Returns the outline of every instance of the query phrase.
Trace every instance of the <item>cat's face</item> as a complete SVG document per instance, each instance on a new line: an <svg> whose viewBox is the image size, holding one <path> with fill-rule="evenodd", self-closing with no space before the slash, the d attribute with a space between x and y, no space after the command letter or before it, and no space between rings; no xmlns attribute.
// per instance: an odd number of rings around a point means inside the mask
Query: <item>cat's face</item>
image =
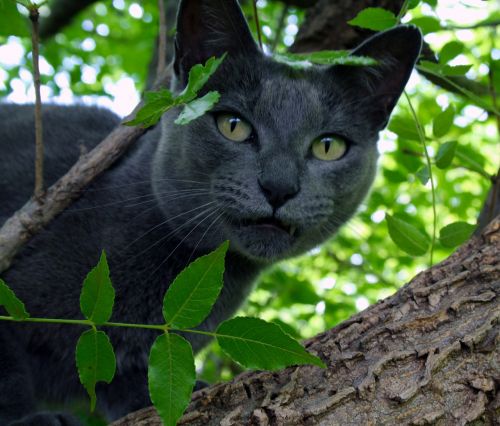
<svg viewBox="0 0 500 426"><path fill-rule="evenodd" d="M182 89L189 66L202 61L208 50L215 55L227 50L230 54L204 90L219 90L221 99L212 111L186 126L172 124L177 112L168 113L163 122L163 137L155 159L153 178L161 207L181 236L194 247L210 249L229 239L232 249L249 258L264 261L271 261L299 254L325 241L353 214L366 195L373 180L377 158L376 143L378 132L384 126L410 71L418 51L401 68L397 92L392 88L394 81L381 88L381 75L374 70L316 67L299 71L278 63L258 52L249 34L235 2L232 6L231 25L239 18L239 40L234 47L236 36L222 27L203 29L203 36L195 37L184 27L183 15L192 25L194 13L201 20L207 12L213 20L219 2L212 1L196 2L191 1L182 2L179 18L176 91ZM179 191L186 196L175 202L162 202L161 194ZM419 34L414 29L402 29L402 34L420 40ZM225 45L220 35L229 32ZM377 44L386 46L389 40L380 40ZM214 31L217 45L209 38ZM221 13L221 26L226 15ZM385 65L379 69L390 69Z"/></svg>

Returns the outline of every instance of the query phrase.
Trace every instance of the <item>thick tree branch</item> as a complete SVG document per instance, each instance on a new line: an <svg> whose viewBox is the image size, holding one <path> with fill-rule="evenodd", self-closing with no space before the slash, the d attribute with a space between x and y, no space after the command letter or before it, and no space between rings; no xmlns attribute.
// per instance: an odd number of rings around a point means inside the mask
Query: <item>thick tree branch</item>
<svg viewBox="0 0 500 426"><path fill-rule="evenodd" d="M308 349L322 358L329 367L325 370L310 366L292 367L279 372L249 372L241 375L231 382L219 384L197 392L179 425L329 425L394 424L404 425L447 424L460 425L468 423L492 425L500 418L499 378L500 346L500 216L480 236L472 239L446 260L417 276L393 296L380 302L332 329L306 342ZM150 408L129 415L112 426L146 425L153 426L161 424L154 410Z"/></svg>

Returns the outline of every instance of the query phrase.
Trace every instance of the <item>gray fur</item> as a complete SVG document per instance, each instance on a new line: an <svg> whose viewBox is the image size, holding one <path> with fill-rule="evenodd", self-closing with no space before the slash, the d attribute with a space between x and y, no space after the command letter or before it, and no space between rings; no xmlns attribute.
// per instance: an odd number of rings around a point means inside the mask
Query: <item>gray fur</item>
<svg viewBox="0 0 500 426"><path fill-rule="evenodd" d="M299 254L327 240L352 215L366 195L374 178L377 158L376 140L407 80L420 48L420 33L406 26L383 34L360 47L383 60L383 74L364 69L317 67L299 72L263 56L255 47L235 1L183 0L181 9L175 68L178 72L172 89L182 91L189 65L204 60L213 53L213 41L217 40L217 52L228 51L230 55L203 90L219 90L222 98L213 111L184 127L173 124L178 110L165 114L161 126L144 136L111 170L99 177L68 210L30 241L3 277L22 300L33 317L81 318L78 298L85 274L95 265L103 248L107 252L117 297L112 321L161 324L161 300L172 279L191 260L217 247L223 240L230 240L224 289L213 310L201 328L212 330L219 322L233 314L248 294L257 275L269 264ZM74 366L74 348L81 329L54 325L0 324L0 424L78 424L69 415L39 412L42 401L63 403L85 397ZM31 106L1 105L0 110L0 224L29 198L33 183L33 122ZM89 150L115 126L119 119L105 110L87 107L45 106L44 113L48 184L64 173L78 157L82 146ZM117 355L117 374L111 386L98 386L98 408L111 420L150 404L146 383L148 351L157 333L113 328L108 331ZM214 116L219 111L235 111L251 123L256 135L250 142L236 143L225 139L216 128ZM350 140L347 154L336 162L323 162L310 156L311 141L330 132ZM222 25L201 28L202 34L182 33L183 12L203 22L205 13L220 20ZM273 218L298 229L294 237L273 226L257 226L254 222ZM207 342L204 338L188 336L196 352ZM286 195L279 203L271 202L269 191ZM200 49L202 39L211 41Z"/></svg>

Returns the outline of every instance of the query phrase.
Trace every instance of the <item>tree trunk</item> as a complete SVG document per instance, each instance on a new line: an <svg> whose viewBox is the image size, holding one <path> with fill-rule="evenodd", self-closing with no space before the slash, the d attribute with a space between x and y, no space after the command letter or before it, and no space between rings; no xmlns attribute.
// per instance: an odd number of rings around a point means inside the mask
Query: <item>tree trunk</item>
<svg viewBox="0 0 500 426"><path fill-rule="evenodd" d="M500 396L497 392L500 379L499 295L500 291L500 216L485 229L481 236L472 239L446 260L421 273L394 295L372 306L334 328L305 342L308 350L320 356L327 365L327 369L310 366L291 367L279 372L247 372L228 383L218 384L195 393L189 408L179 424L207 426L212 425L420 425L498 425L500 420ZM116 422L112 426L141 425L162 425L152 407L132 414Z"/></svg>

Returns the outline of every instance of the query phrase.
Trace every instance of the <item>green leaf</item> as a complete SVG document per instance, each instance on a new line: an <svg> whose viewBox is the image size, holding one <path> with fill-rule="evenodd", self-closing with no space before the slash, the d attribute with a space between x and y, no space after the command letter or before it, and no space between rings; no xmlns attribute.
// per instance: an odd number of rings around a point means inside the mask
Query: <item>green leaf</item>
<svg viewBox="0 0 500 426"><path fill-rule="evenodd" d="M370 7L363 10L353 19L347 22L351 25L373 30L378 31L390 28L397 24L397 19L395 15L391 12L382 8Z"/></svg>
<svg viewBox="0 0 500 426"><path fill-rule="evenodd" d="M189 404L196 377L193 353L191 346L185 339L174 333L168 333L158 337L152 346L149 358L148 382L150 397L157 411L165 426L175 426Z"/></svg>
<svg viewBox="0 0 500 426"><path fill-rule="evenodd" d="M437 167L441 169L447 169L451 164L455 155L457 145L457 141L449 141L439 146L435 161Z"/></svg>
<svg viewBox="0 0 500 426"><path fill-rule="evenodd" d="M76 363L80 379L80 381L87 391L91 400L91 411L94 411L96 404L96 398L95 387L98 382L102 382L111 383L116 370L116 361L113 349L108 337L104 332L91 329L84 332L79 338L76 349Z"/></svg>
<svg viewBox="0 0 500 426"><path fill-rule="evenodd" d="M299 69L310 68L313 64L324 65L368 66L372 66L378 64L375 59L364 56L357 56L353 55L348 51L318 51L313 53L301 54L284 53L282 54L274 54L273 58L277 61Z"/></svg>
<svg viewBox="0 0 500 426"><path fill-rule="evenodd" d="M468 240L476 228L476 225L472 225L468 223L464 222L455 222L443 227L440 231L440 236L439 238L442 244L446 247L450 247L450 248L458 246Z"/></svg>
<svg viewBox="0 0 500 426"><path fill-rule="evenodd" d="M109 276L109 268L107 262L106 255L103 249L98 265L92 269L84 280L83 287L80 298L80 304L81 310L87 319L93 322L97 325L107 322L111 316L114 303L115 292Z"/></svg>
<svg viewBox="0 0 500 426"><path fill-rule="evenodd" d="M409 0L408 5L408 10L410 10L416 7L420 4L420 0Z"/></svg>
<svg viewBox="0 0 500 426"><path fill-rule="evenodd" d="M464 51L464 44L458 41L453 40L455 41L451 41L444 45L439 54L439 60L441 64L445 64L460 54Z"/></svg>
<svg viewBox="0 0 500 426"><path fill-rule="evenodd" d="M391 120L388 127L389 130L395 133L399 136L405 139L416 141L420 141L419 133L418 132L415 121L412 119L400 116L394 116Z"/></svg>
<svg viewBox="0 0 500 426"><path fill-rule="evenodd" d="M144 105L139 110L136 114L135 118L123 123L124 124L130 126L141 125L146 128L155 125L166 111L177 105L172 93L168 90L164 89L156 92L146 92L145 95Z"/></svg>
<svg viewBox="0 0 500 426"><path fill-rule="evenodd" d="M419 169L416 173L417 178L418 178L423 185L426 185L430 178L430 173L428 168L427 165Z"/></svg>
<svg viewBox="0 0 500 426"><path fill-rule="evenodd" d="M398 247L407 253L413 256L420 256L426 253L429 247L429 240L426 235L412 225L398 218L386 214L386 218L389 234L391 238Z"/></svg>
<svg viewBox="0 0 500 426"><path fill-rule="evenodd" d="M219 344L224 351L237 362L248 368L268 370L277 370L292 365L308 364L325 367L324 363L317 357L309 353L295 340L284 332L278 325L255 318L237 317L220 324L216 332L216 337Z"/></svg>
<svg viewBox="0 0 500 426"><path fill-rule="evenodd" d="M471 63L466 65L458 65L454 66L446 65L442 67L441 72L443 75L450 76L462 76L466 74L470 69L472 67Z"/></svg>
<svg viewBox="0 0 500 426"><path fill-rule="evenodd" d="M424 35L441 30L441 25L439 19L429 16L424 16L422 17L415 18L410 21L411 24L418 26Z"/></svg>
<svg viewBox="0 0 500 426"><path fill-rule="evenodd" d="M175 124L181 125L185 125L198 118L204 114L212 108L219 100L220 96L219 92L215 91L210 91L205 95L201 98L193 100L187 103L184 107L178 118L175 120Z"/></svg>
<svg viewBox="0 0 500 426"><path fill-rule="evenodd" d="M447 134L450 129L452 125L455 114L455 109L453 105L449 105L447 108L436 116L433 121L433 133L436 138L439 138Z"/></svg>
<svg viewBox="0 0 500 426"><path fill-rule="evenodd" d="M5 282L0 278L0 306L3 306L7 312L10 316L17 320L23 320L29 317L29 315L26 310L23 302L17 298L13 291L9 288Z"/></svg>
<svg viewBox="0 0 500 426"><path fill-rule="evenodd" d="M183 103L187 103L195 99L198 93L203 87L209 79L216 71L225 58L228 53L224 53L220 58L210 57L205 64L206 65L198 64L192 67L189 73L187 86L181 93L179 96Z"/></svg>
<svg viewBox="0 0 500 426"><path fill-rule="evenodd" d="M1 2L0 3L0 36L9 36L30 37L30 32L29 19L21 14L18 10L15 2L10 0Z"/></svg>
<svg viewBox="0 0 500 426"><path fill-rule="evenodd" d="M197 259L185 268L175 279L166 292L163 303L163 314L167 325L178 328L187 328L194 327L201 323L207 316L210 312L213 305L217 299L223 284L224 262L229 243L226 241L213 252Z"/></svg>

